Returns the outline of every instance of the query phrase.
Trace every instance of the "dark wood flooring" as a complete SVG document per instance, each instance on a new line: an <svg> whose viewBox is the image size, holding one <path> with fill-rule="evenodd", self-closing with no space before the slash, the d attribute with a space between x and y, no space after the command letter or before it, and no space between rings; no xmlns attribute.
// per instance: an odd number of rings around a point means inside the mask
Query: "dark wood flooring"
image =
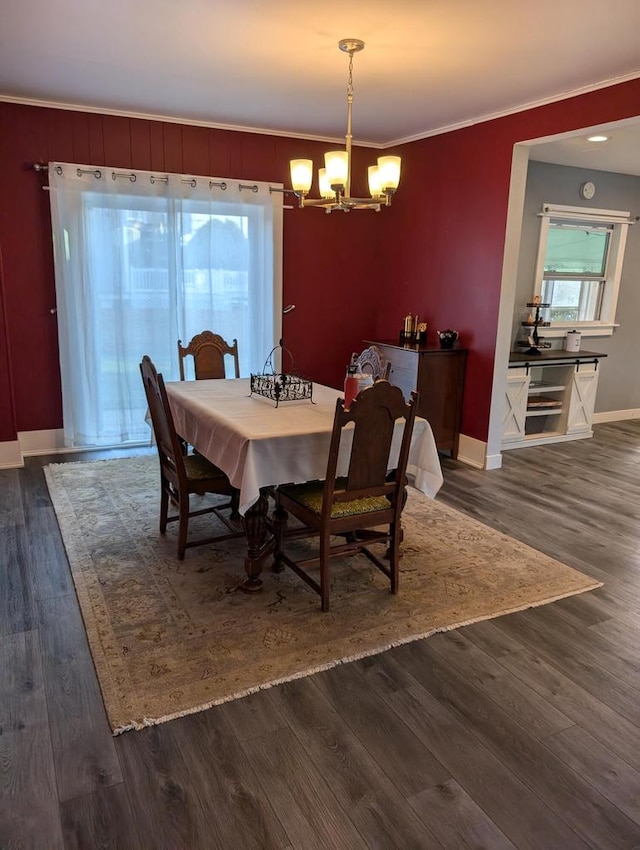
<svg viewBox="0 0 640 850"><path fill-rule="evenodd" d="M0 471L0 848L168 848L281 848L385 848L542 848L546 850L640 848L640 420L597 426L594 439L505 452L503 469L486 473L444 458L445 483L439 499L605 582L596 591L417 642L185 718L113 738L109 732L61 539L42 473L42 464L62 457L29 459L24 469Z"/></svg>

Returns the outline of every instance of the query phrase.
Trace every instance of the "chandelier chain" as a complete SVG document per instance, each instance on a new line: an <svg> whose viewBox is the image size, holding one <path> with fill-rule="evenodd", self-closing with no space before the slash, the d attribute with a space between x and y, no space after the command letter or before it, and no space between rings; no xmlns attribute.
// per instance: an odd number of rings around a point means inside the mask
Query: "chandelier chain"
<svg viewBox="0 0 640 850"><path fill-rule="evenodd" d="M353 51L349 51L349 68L347 90L347 96L352 98L353 94Z"/></svg>

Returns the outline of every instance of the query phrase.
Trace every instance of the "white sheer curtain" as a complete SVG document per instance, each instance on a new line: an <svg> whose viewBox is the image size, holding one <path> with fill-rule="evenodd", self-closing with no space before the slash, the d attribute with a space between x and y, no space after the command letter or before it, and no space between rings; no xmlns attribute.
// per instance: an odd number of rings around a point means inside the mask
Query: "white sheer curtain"
<svg viewBox="0 0 640 850"><path fill-rule="evenodd" d="M178 379L177 340L185 344L201 330L212 330L230 341L237 337L242 377L262 370L267 356L281 336L282 282L282 193L271 192L268 184L216 178L146 172L64 163L49 163L49 176L55 268L65 444L69 446L102 446L149 440L149 429L144 420L146 405L139 370L140 358L147 353L167 380Z"/></svg>

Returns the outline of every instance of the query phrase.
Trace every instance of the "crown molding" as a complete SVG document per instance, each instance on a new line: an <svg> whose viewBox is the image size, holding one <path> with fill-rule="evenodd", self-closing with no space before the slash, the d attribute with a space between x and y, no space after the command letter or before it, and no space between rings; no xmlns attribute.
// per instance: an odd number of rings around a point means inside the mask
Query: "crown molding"
<svg viewBox="0 0 640 850"><path fill-rule="evenodd" d="M511 108L480 116L460 122L435 128L427 132L399 138L384 143L383 148L404 144L470 127L475 125L569 99L640 78L640 68L637 71L621 76L601 81L590 85L526 103ZM638 111L640 115L640 105Z"/></svg>
<svg viewBox="0 0 640 850"><path fill-rule="evenodd" d="M70 103L12 96L0 92L0 101L14 104L81 112L178 124L254 134L321 142L326 143L344 143L344 137L323 136L239 125L234 125L194 119L182 116L175 116L98 107L93 105ZM383 142L359 141L353 140L353 145L382 150L444 134L579 96L640 78L640 69L634 72L526 103L507 109L485 114L463 121L441 126L424 132Z"/></svg>
<svg viewBox="0 0 640 850"><path fill-rule="evenodd" d="M344 144L344 137L320 136L311 135L297 132L227 124L201 120L180 116L176 116L99 107L92 105L44 100L33 98L11 96L0 92L0 102L12 103L18 105L55 109L111 116L192 126L262 135L266 135L292 139L300 139L308 141L315 141L332 144ZM352 145L380 149L386 148L388 145L377 142L358 141L354 140Z"/></svg>

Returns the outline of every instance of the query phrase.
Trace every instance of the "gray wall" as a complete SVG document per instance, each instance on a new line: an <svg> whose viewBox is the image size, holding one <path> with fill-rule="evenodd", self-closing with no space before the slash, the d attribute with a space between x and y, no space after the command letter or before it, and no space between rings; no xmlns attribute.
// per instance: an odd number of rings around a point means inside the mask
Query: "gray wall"
<svg viewBox="0 0 640 850"><path fill-rule="evenodd" d="M633 216L640 216L640 177L529 161L517 279L515 308L512 332L512 351L517 339L522 339L520 322L531 312L525 306L534 294L534 279L540 224L538 214L545 203L630 211ZM602 362L595 408L596 413L640 409L640 221L629 228L616 317L617 327L611 336L590 337L582 332L581 349L608 354ZM596 184L596 196L590 201L586 201L579 196L579 186L589 179ZM550 340L554 348L564 348L564 338Z"/></svg>

